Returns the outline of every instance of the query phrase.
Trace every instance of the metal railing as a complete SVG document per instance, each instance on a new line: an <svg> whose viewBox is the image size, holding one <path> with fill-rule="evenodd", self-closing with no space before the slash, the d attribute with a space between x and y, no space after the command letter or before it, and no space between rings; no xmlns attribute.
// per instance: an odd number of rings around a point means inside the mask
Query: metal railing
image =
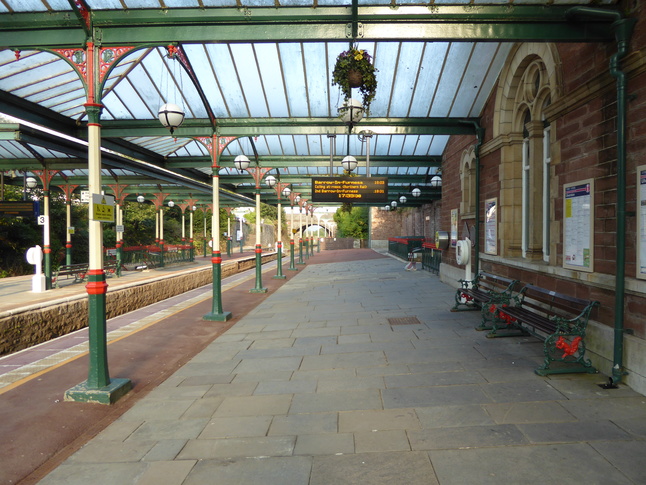
<svg viewBox="0 0 646 485"><path fill-rule="evenodd" d="M434 243L424 243L422 247L423 247L422 258L422 268L435 274L439 274L441 261L442 261L442 251L439 249L437 249Z"/></svg>
<svg viewBox="0 0 646 485"><path fill-rule="evenodd" d="M144 267L152 268L165 266L194 261L194 248L190 245L148 245L146 246L134 246L121 248L121 267L125 267L129 269L140 269ZM116 260L117 256L117 248L110 248L105 251L105 259Z"/></svg>
<svg viewBox="0 0 646 485"><path fill-rule="evenodd" d="M414 249L421 248L426 239L422 237L402 237L398 238L388 238L388 252L402 259L407 260L408 258L408 254L414 250Z"/></svg>

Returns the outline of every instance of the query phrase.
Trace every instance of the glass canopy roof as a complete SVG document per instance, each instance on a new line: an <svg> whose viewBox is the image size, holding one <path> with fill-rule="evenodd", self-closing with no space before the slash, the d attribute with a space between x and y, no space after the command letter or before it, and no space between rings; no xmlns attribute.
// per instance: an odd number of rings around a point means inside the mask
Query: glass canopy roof
<svg viewBox="0 0 646 485"><path fill-rule="evenodd" d="M221 182L228 190L251 195L254 181L233 168L233 158L243 152L263 166L276 167L283 181L306 193L312 176L342 173L340 161L347 153L359 159L358 175L370 175L387 177L394 198L406 187L430 188L430 179L437 173L442 155L451 134L472 132L513 44L520 38L506 24L530 11L524 25L535 24L563 8L576 5L611 6L615 1L531 0L358 0L273 0L0 0L0 71L0 89L8 100L0 103L0 111L59 130L62 119L82 127L85 123L86 86L76 69L84 70L85 63L80 46L56 36L57 29L74 35L89 25L118 59L105 78L102 97L102 136L135 165L138 160L197 180L207 193L213 164L206 146L194 137L217 135L239 137L226 147L219 161ZM353 43L372 54L377 72L378 91L368 114L350 133L337 116L344 99L331 74L337 55ZM73 150L23 142L0 139L1 170L43 166L77 169L83 157ZM171 135L157 122L157 111L165 102L183 106L186 122ZM440 39L429 35L447 29L442 16L449 16L462 27ZM500 21L499 34L478 34L473 27L490 21ZM360 35L354 40L335 31L346 24L356 26ZM179 55L169 56L168 45L177 47ZM439 191L425 191L437 198ZM72 136L84 137L79 129ZM607 41L598 37L586 41Z"/></svg>

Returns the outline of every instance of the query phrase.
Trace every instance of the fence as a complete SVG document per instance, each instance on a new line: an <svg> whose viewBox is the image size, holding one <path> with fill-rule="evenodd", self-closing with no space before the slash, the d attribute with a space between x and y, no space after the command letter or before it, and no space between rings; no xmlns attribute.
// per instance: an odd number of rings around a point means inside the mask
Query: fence
<svg viewBox="0 0 646 485"><path fill-rule="evenodd" d="M423 248L422 255L422 268L435 274L439 274L440 266L442 259L442 251L436 247L434 243L423 243L422 248Z"/></svg>
<svg viewBox="0 0 646 485"><path fill-rule="evenodd" d="M188 262L194 261L194 251L191 245L164 245L162 246L152 245L146 246L134 246L121 248L121 266L131 270L138 269L144 267L152 268ZM110 248L105 251L106 260L116 260L117 256L117 252L116 248Z"/></svg>
<svg viewBox="0 0 646 485"><path fill-rule="evenodd" d="M432 272L434 274L439 274L440 265L442 260L442 251L436 248L435 243L426 242L426 238L414 237L403 237L401 238L388 238L389 246L388 252L402 259L407 260L409 253L416 249L422 249L422 269Z"/></svg>
<svg viewBox="0 0 646 485"><path fill-rule="evenodd" d="M389 245L388 252L407 261L408 255L413 249L422 248L423 243L425 242L425 238L421 237L403 237L399 238L389 238L388 241Z"/></svg>

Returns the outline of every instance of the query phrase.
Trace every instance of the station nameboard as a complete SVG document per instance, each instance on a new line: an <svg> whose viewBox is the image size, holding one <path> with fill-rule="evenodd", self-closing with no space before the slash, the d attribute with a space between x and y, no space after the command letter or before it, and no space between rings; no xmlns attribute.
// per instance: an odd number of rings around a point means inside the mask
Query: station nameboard
<svg viewBox="0 0 646 485"><path fill-rule="evenodd" d="M369 203L379 204L388 202L388 179L385 177L314 177L312 180L312 202L335 202L342 203L346 202Z"/></svg>
<svg viewBox="0 0 646 485"><path fill-rule="evenodd" d="M39 205L38 201L0 201L0 217L15 217L19 216L26 217L34 217L39 215Z"/></svg>

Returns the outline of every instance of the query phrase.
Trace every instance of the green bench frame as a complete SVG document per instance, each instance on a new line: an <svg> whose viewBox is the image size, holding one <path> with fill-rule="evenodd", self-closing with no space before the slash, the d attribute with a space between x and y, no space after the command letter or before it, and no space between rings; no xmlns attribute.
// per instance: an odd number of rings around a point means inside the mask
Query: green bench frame
<svg viewBox="0 0 646 485"><path fill-rule="evenodd" d="M89 265L86 263L76 263L78 264L65 265L61 265L58 269L53 272L52 277L52 281L57 289L58 288L58 284L60 276L74 276L74 282L79 282L84 280L87 274Z"/></svg>
<svg viewBox="0 0 646 485"><path fill-rule="evenodd" d="M593 308L598 305L599 301L584 300L529 284L524 286L509 304L495 304L496 317L493 321L493 328L486 336L490 338L524 335L528 334L543 340L544 360L543 365L534 370L537 374L542 375L580 372L589 373L598 372L585 357L585 335L588 322ZM565 364L555 367L550 367L553 362Z"/></svg>
<svg viewBox="0 0 646 485"><path fill-rule="evenodd" d="M480 310L482 317L480 325L476 327L476 331L489 330L493 328L493 322L497 317L497 312L491 312L491 305L509 303L513 293L519 281L482 271L480 271L473 280L458 280L462 286L456 290L455 299L455 304L450 311L457 311Z"/></svg>

